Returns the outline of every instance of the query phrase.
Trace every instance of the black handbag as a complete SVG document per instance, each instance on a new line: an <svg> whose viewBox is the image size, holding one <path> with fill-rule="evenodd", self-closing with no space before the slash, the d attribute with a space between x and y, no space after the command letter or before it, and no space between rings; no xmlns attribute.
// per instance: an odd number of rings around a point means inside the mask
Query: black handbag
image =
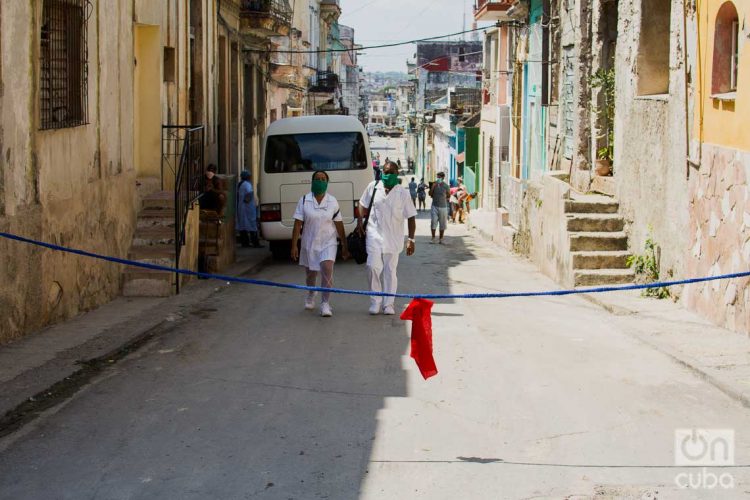
<svg viewBox="0 0 750 500"><path fill-rule="evenodd" d="M366 235L366 229L370 215L370 210L372 207L377 189L378 180L376 183L374 188L370 205L367 209L367 214L361 232L356 229L347 236L347 245L350 254L357 264L364 264L367 260Z"/></svg>

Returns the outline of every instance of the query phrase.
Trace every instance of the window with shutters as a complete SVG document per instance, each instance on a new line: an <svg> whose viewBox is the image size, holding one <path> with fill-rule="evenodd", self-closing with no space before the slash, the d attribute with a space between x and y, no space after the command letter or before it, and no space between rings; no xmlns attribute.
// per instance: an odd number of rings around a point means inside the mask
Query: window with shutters
<svg viewBox="0 0 750 500"><path fill-rule="evenodd" d="M87 51L87 23L86 0L43 0L40 36L40 81L39 85L40 105L40 129L52 129L74 127L87 124L87 96L88 74Z"/></svg>
<svg viewBox="0 0 750 500"><path fill-rule="evenodd" d="M712 83L711 94L722 94L737 91L739 49L739 17L733 2L727 1L720 8L717 15L715 27L713 54Z"/></svg>

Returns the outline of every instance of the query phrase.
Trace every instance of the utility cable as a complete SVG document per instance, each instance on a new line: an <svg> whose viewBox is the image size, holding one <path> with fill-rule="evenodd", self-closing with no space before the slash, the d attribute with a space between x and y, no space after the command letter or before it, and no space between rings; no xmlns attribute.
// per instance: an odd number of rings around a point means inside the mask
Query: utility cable
<svg viewBox="0 0 750 500"><path fill-rule="evenodd" d="M480 28L475 28L454 33L399 42L354 48L333 49L305 50L269 50L253 48L244 49L244 51L249 52L278 53L314 54L325 53L359 51L384 48L407 45L422 42L435 40L457 36L468 33L483 31L491 27L484 27Z"/></svg>

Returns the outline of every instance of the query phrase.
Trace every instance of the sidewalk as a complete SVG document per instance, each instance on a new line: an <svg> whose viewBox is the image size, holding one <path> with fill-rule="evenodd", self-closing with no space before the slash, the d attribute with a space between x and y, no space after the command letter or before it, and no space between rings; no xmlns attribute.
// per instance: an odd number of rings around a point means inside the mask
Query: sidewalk
<svg viewBox="0 0 750 500"><path fill-rule="evenodd" d="M669 299L660 300L642 297L639 290L596 294L585 294L581 297L607 310L626 326L629 334L662 353L750 409L750 337L717 326ZM475 235L491 242L493 238L488 234L493 226L489 218L479 216L471 220L471 228ZM495 243L489 243L500 252L506 251Z"/></svg>
<svg viewBox="0 0 750 500"><path fill-rule="evenodd" d="M0 437L21 426L25 421L55 404L77 390L82 381L99 371L101 365L123 356L156 335L172 329L197 305L211 300L212 296L230 285L214 280L193 280L176 296L164 298L132 298L120 297L101 307L60 324L49 327L0 348ZM271 255L266 249L238 249L236 263L222 273L234 276L257 272Z"/></svg>

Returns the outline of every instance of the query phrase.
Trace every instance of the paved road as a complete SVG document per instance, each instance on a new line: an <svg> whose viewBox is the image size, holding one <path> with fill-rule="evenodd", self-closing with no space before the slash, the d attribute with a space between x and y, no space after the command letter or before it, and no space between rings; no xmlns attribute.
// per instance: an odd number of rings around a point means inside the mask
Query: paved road
<svg viewBox="0 0 750 500"><path fill-rule="evenodd" d="M400 159L402 164L403 168L407 168L407 160L405 156L405 146L406 138L400 138L382 137L370 136L370 143L373 159L378 152L380 154L381 164L387 158L394 161Z"/></svg>
<svg viewBox="0 0 750 500"><path fill-rule="evenodd" d="M394 317L368 317L365 297L335 297L333 319L302 311L302 295L291 291L231 285L186 315L184 324L124 360L55 411L0 442L0 499L94 498L348 499L697 498L746 498L750 491L748 469L707 470L708 474L732 474L734 489L682 491L675 486L675 476L686 470L660 467L673 465L675 428L727 428L736 430L736 463L750 463L748 410L627 334L640 326L630 318L615 317L576 297L446 302L434 306L435 354L440 374L423 382L408 353L408 327ZM428 244L426 219L420 220L416 257L401 259L401 289L407 291L466 291L543 289L554 286L527 263L465 235L462 227L449 226L447 246ZM275 264L262 271L262 278L301 283L302 271L290 264ZM337 285L363 287L364 268L348 263L337 265Z"/></svg>

